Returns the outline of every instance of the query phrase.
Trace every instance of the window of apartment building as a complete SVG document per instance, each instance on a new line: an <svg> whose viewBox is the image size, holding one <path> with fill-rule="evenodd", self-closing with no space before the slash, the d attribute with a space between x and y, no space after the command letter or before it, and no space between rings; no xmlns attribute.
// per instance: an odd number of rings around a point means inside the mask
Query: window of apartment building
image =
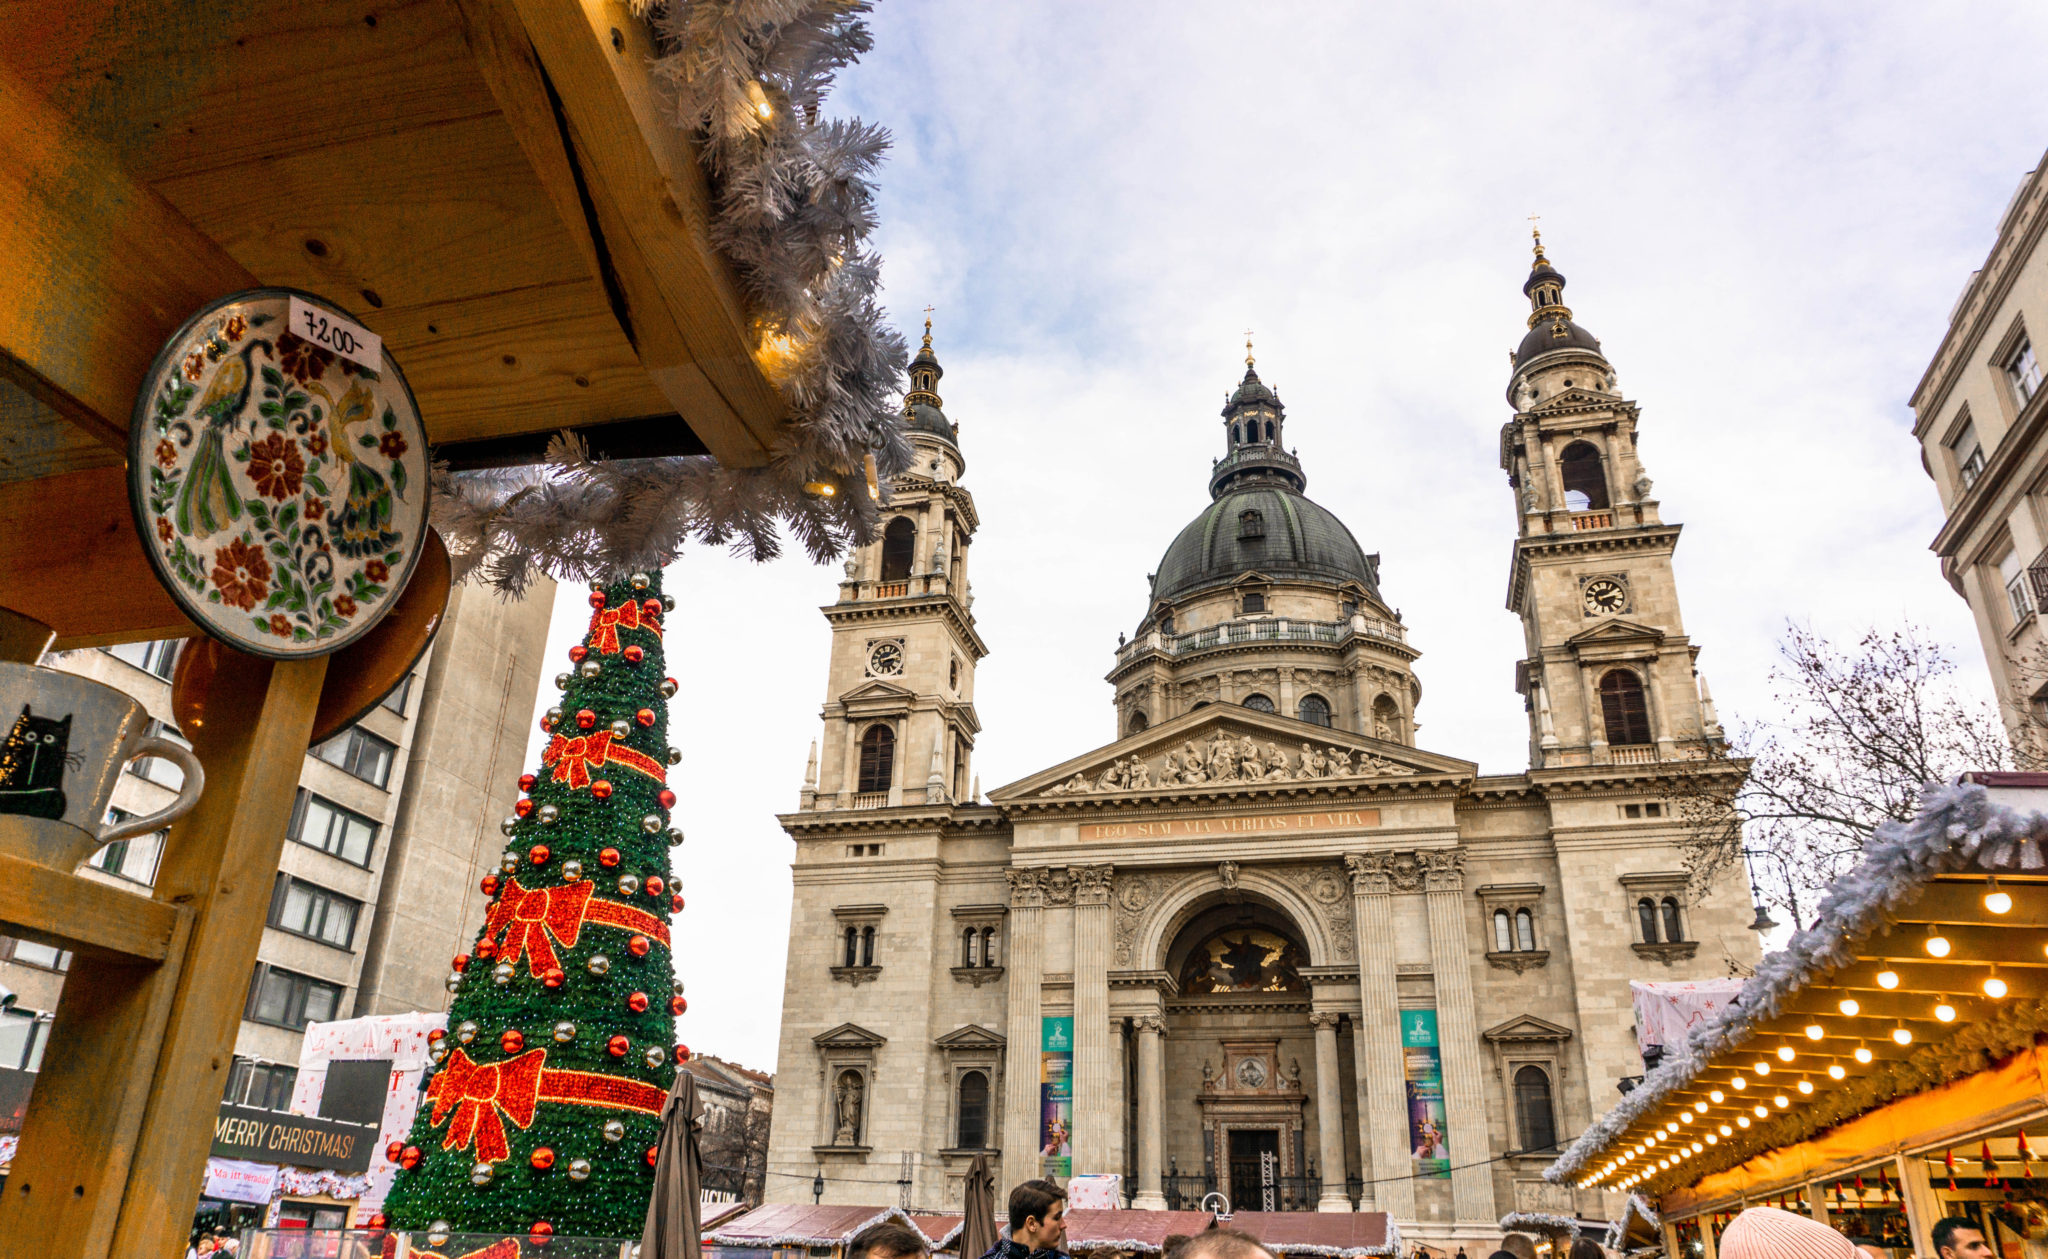
<svg viewBox="0 0 2048 1259"><path fill-rule="evenodd" d="M370 819L338 806L321 797L302 790L295 806L290 837L298 842L359 865L367 866L378 828Z"/></svg>
<svg viewBox="0 0 2048 1259"><path fill-rule="evenodd" d="M379 788L387 786L396 751L396 745L356 727L351 727L327 741L311 748L313 755Z"/></svg>
<svg viewBox="0 0 2048 1259"><path fill-rule="evenodd" d="M128 771L149 781L173 790L181 790L184 780L183 770L168 760L152 756L138 758L128 766ZM189 742L175 728L153 718L149 723L147 734L189 747Z"/></svg>
<svg viewBox="0 0 2048 1259"><path fill-rule="evenodd" d="M343 949L350 948L361 908L361 902L295 878L280 874L273 895L269 923L273 927Z"/></svg>
<svg viewBox="0 0 2048 1259"><path fill-rule="evenodd" d="M1948 446L1955 465L1962 490L1967 490L1972 487L1985 468L1986 460L1982 446L1974 430L1974 423L1966 419L1960 428L1950 440Z"/></svg>
<svg viewBox="0 0 2048 1259"><path fill-rule="evenodd" d="M280 1111L289 1107L297 1073L295 1067L235 1057L224 1099L227 1103Z"/></svg>
<svg viewBox="0 0 2048 1259"><path fill-rule="evenodd" d="M68 971L72 958L70 951L39 943L7 937L0 937L0 960L9 960L36 968L60 972Z"/></svg>
<svg viewBox="0 0 2048 1259"><path fill-rule="evenodd" d="M2020 557L2017 552L2011 552L1998 562L1997 567L2015 629L2033 615L2032 601L2029 596L2025 574Z"/></svg>
<svg viewBox="0 0 2048 1259"><path fill-rule="evenodd" d="M159 831L112 842L99 850L90 860L92 867L145 886L152 886L162 853L166 832ZM129 820L134 815L117 808L109 808L107 820L110 825Z"/></svg>
<svg viewBox="0 0 2048 1259"><path fill-rule="evenodd" d="M405 715L411 691L414 687L415 675L408 674L380 701L381 706L401 716Z"/></svg>
<svg viewBox="0 0 2048 1259"><path fill-rule="evenodd" d="M120 644L103 649L106 653L162 679L169 680L172 676L178 652L183 640L174 639Z"/></svg>
<svg viewBox="0 0 2048 1259"><path fill-rule="evenodd" d="M2001 365L2017 402L2023 408L2041 387L2042 372L2028 338L2023 333L2016 346L2009 350Z"/></svg>
<svg viewBox="0 0 2048 1259"><path fill-rule="evenodd" d="M341 986L260 963L254 975L244 1017L256 1022L298 1030L313 1022L331 1021L335 1017L343 990Z"/></svg>
<svg viewBox="0 0 2048 1259"><path fill-rule="evenodd" d="M51 1023L51 1016L45 1013L13 1007L0 1011L0 1068L34 1072L39 1070Z"/></svg>

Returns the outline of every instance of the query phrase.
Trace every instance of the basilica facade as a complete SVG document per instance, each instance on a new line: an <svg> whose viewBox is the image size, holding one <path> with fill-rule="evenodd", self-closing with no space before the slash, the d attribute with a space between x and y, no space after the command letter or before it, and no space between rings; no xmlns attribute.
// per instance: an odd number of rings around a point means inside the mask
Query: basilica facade
<svg viewBox="0 0 2048 1259"><path fill-rule="evenodd" d="M1381 593L1378 564L1334 512L1310 499L1283 403L1248 364L1224 410L1208 505L1168 544L1134 629L1109 668L1120 738L980 797L973 773L975 666L986 653L967 589L977 517L928 324L904 406L919 462L895 484L878 539L852 557L826 616L834 631L822 728L797 811L779 819L795 842L794 887L768 1197L807 1201L817 1174L835 1202L895 1201L889 1185L907 1179L914 1205L952 1206L974 1155L995 1155L999 1189L1034 1175L1117 1174L1131 1207L1190 1206L1212 1190L1241 1208L1388 1211L1411 1239L1481 1244L1506 1210L1606 1210L1539 1179L1555 1149L1618 1099L1617 1082L1641 1072L1628 980L1720 977L1759 953L1740 877L1688 892L1674 800L1688 779L1730 772L1672 574L1679 527L1663 521L1637 449L1637 418L1597 340L1574 320L1540 244L1524 289L1532 311L1510 375L1499 453L1518 521L1506 591L1527 643L1512 672L1528 710L1529 768L1506 776L1416 743L1421 651Z"/></svg>

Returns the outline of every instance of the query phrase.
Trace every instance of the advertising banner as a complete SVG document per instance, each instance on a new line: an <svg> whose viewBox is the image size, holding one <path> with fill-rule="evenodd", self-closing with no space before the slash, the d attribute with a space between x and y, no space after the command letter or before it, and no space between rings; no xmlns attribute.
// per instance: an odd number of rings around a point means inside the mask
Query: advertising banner
<svg viewBox="0 0 2048 1259"><path fill-rule="evenodd" d="M216 1157L360 1173L368 1170L377 1129L372 1125L346 1123L226 1103L218 1110L211 1156Z"/></svg>
<svg viewBox="0 0 2048 1259"><path fill-rule="evenodd" d="M1071 1177L1073 1018L1064 1017L1042 1017L1041 1066L1041 1129L1040 1134L1041 1176Z"/></svg>
<svg viewBox="0 0 2048 1259"><path fill-rule="evenodd" d="M1401 1011L1401 1028L1413 1175L1419 1177L1448 1178L1450 1162L1436 1011L1432 1009L1410 1009Z"/></svg>
<svg viewBox="0 0 2048 1259"><path fill-rule="evenodd" d="M280 1171L279 1165L238 1159L208 1158L201 1196L224 1201L268 1205L277 1185Z"/></svg>

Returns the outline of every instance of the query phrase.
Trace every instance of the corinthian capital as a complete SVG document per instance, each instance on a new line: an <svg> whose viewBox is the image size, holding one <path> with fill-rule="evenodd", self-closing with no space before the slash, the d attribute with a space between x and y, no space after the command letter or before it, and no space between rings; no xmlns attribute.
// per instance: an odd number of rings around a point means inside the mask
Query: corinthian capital
<svg viewBox="0 0 2048 1259"><path fill-rule="evenodd" d="M1384 853L1347 854L1344 860L1351 877L1353 893L1359 895L1390 895L1393 889L1394 864L1392 854Z"/></svg>
<svg viewBox="0 0 2048 1259"><path fill-rule="evenodd" d="M1424 890L1428 892L1462 891L1465 853L1462 849L1419 850L1415 855L1423 876Z"/></svg>
<svg viewBox="0 0 2048 1259"><path fill-rule="evenodd" d="M1309 1020L1313 1028L1320 1030L1327 1028L1334 1030L1338 1025L1341 1016L1338 1012L1324 1011L1312 1011L1309 1015Z"/></svg>
<svg viewBox="0 0 2048 1259"><path fill-rule="evenodd" d="M1164 1018L1160 1015L1148 1014L1134 1017L1132 1021L1135 1030L1140 1033L1148 1033L1158 1035L1163 1035L1165 1030Z"/></svg>
<svg viewBox="0 0 2048 1259"><path fill-rule="evenodd" d="M1039 907L1043 905L1046 876L1045 871L1040 869L1013 869L1004 871L1010 888L1010 902L1013 907Z"/></svg>
<svg viewBox="0 0 2048 1259"><path fill-rule="evenodd" d="M1111 864L1072 867L1076 880L1076 905L1105 905L1109 903L1113 886L1114 868Z"/></svg>

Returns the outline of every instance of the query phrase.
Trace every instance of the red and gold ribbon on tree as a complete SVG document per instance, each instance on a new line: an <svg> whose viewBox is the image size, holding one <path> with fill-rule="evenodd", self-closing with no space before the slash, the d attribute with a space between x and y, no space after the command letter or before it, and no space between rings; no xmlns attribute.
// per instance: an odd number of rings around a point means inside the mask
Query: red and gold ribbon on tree
<svg viewBox="0 0 2048 1259"><path fill-rule="evenodd" d="M479 1064L457 1047L426 1089L433 1106L430 1123L437 1128L452 1111L453 1118L442 1144L444 1149L467 1149L473 1142L479 1162L501 1162L510 1155L505 1118L523 1130L532 1126L539 1101L556 1102L659 1114L667 1094L657 1085L599 1073L546 1068L546 1048L537 1048L503 1062Z"/></svg>
<svg viewBox="0 0 2048 1259"><path fill-rule="evenodd" d="M516 1240L508 1237L500 1240L484 1248L469 1252L457 1259L521 1259L519 1246ZM396 1251L387 1248L387 1258ZM394 1234L388 1239L394 1243L396 1239Z"/></svg>
<svg viewBox="0 0 2048 1259"><path fill-rule="evenodd" d="M594 898L594 881L587 879L574 883L539 889L526 889L514 879L507 880L501 897L488 910L483 939L495 942L499 961L516 966L522 955L527 958L531 974L538 978L560 964L549 938L564 947L573 947L585 923L616 927L648 936L666 946L670 942L666 922L652 913L619 902Z"/></svg>
<svg viewBox="0 0 2048 1259"><path fill-rule="evenodd" d="M618 634L618 629L636 629L651 632L660 637L662 630L657 615L646 610L640 602L628 601L616 607L599 608L593 615L589 635L591 649L601 654L616 654L621 650Z"/></svg>
<svg viewBox="0 0 2048 1259"><path fill-rule="evenodd" d="M587 788L592 780L592 772L608 764L622 765L662 783L666 780L664 768L652 757L614 740L613 733L607 731L572 737L556 734L550 740L542 754L543 765L553 768L552 781L566 783L573 789Z"/></svg>

